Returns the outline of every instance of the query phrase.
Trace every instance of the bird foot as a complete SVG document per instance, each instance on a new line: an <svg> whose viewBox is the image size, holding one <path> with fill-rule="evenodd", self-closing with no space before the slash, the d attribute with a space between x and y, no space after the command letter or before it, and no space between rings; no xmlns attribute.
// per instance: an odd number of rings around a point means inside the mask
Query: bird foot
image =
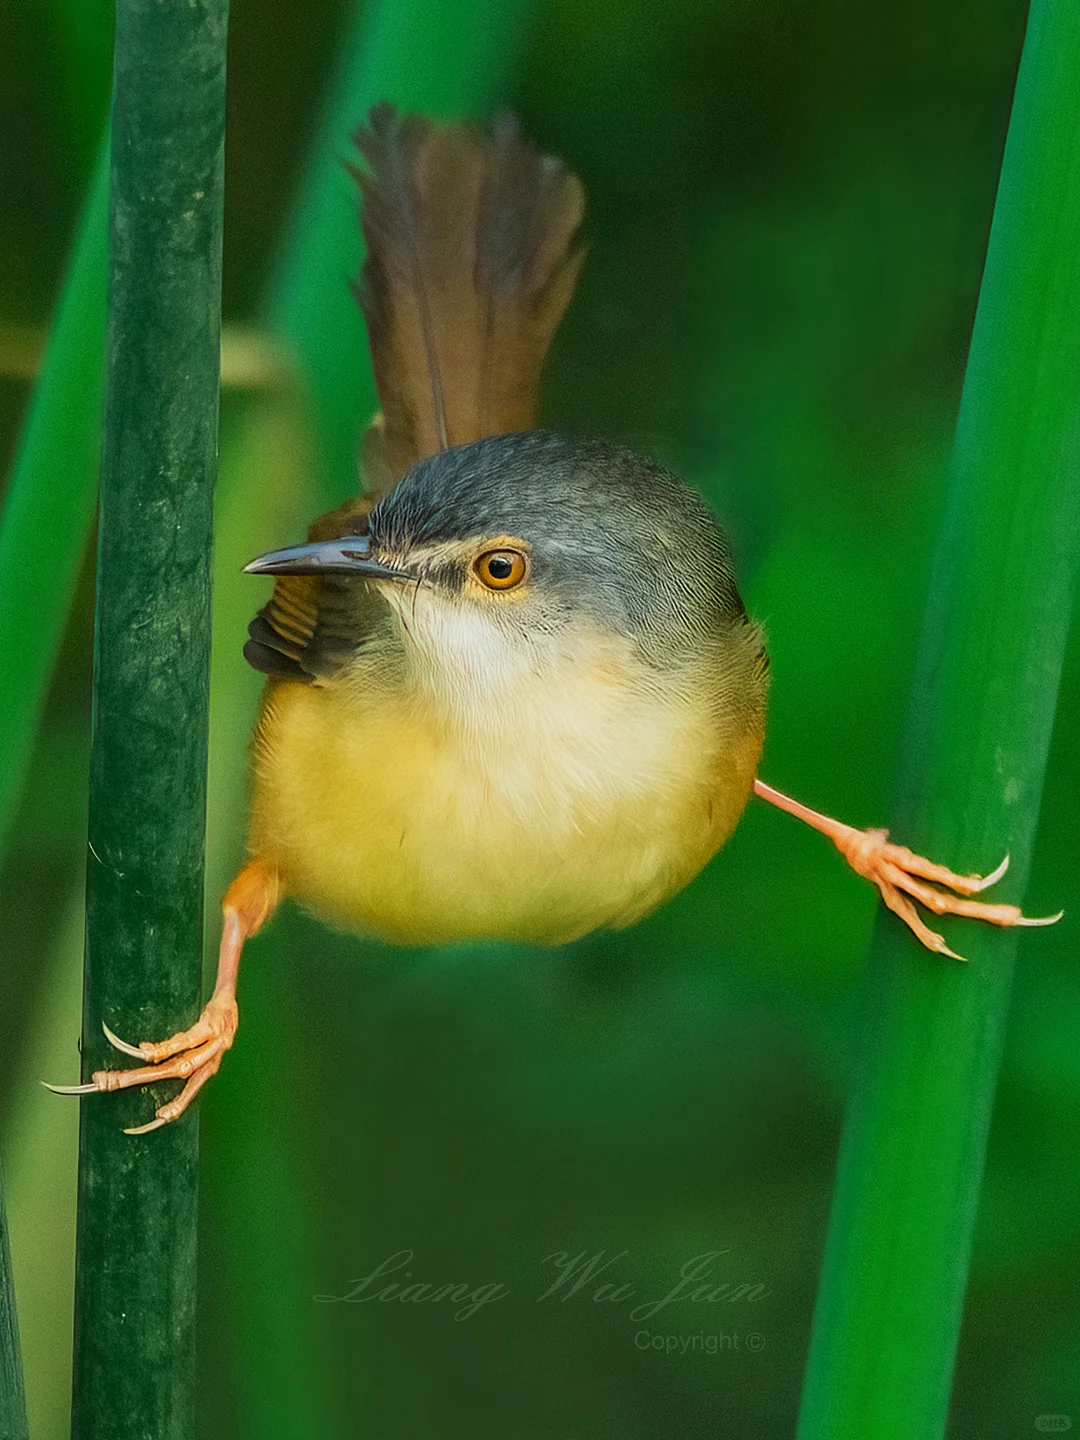
<svg viewBox="0 0 1080 1440"><path fill-rule="evenodd" d="M901 846L889 844L887 830L859 831L833 820L826 832L854 870L876 886L886 904L912 931L923 945L935 952L959 960L965 959L950 949L942 936L925 925L913 903L913 898L936 915L956 915L1005 927L1021 926L1032 927L1054 924L1064 912L1041 918L1025 917L1017 905L991 904L970 899L1000 880L1009 866L1008 854L991 874L961 876Z"/></svg>
<svg viewBox="0 0 1080 1440"><path fill-rule="evenodd" d="M178 1118L188 1107L204 1084L217 1072L224 1052L231 1046L238 1025L238 1012L234 996L230 992L212 996L195 1025L161 1042L143 1042L136 1046L122 1040L103 1023L103 1030L110 1043L123 1053L146 1062L142 1067L125 1070L95 1071L89 1084L74 1086L46 1086L57 1093L77 1095L106 1092L154 1083L164 1079L183 1079L186 1083L174 1098L156 1110L154 1120L145 1125L126 1129L127 1134L143 1134L160 1128Z"/></svg>

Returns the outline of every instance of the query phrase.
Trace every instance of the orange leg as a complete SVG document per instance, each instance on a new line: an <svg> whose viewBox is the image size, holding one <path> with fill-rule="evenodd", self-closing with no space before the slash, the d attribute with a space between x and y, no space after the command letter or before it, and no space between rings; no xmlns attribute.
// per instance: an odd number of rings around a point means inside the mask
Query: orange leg
<svg viewBox="0 0 1080 1440"><path fill-rule="evenodd" d="M943 937L930 929L919 916L911 896L936 914L954 914L1002 926L1041 926L1055 923L1062 914L1041 918L1025 917L1016 905L990 904L967 899L991 886L1003 876L1008 866L1008 855L990 875L961 876L902 847L888 843L887 830L860 831L813 810L756 779L754 791L761 798L801 820L830 838L854 870L876 886L887 906L897 914L927 948L956 959L964 959L948 948ZM925 883L926 880L945 887L952 895Z"/></svg>
<svg viewBox="0 0 1080 1440"><path fill-rule="evenodd" d="M214 992L194 1025L162 1042L143 1042L136 1047L120 1039L103 1023L104 1033L115 1048L146 1063L139 1069L95 1071L90 1084L69 1087L47 1086L60 1094L82 1094L111 1091L173 1078L187 1081L175 1098L158 1108L153 1122L126 1130L130 1134L146 1133L166 1125L182 1114L208 1079L217 1071L225 1051L231 1046L238 1024L236 984L240 958L245 941L256 933L275 910L280 898L280 881L276 866L257 858L247 864L230 885L222 903L223 926Z"/></svg>

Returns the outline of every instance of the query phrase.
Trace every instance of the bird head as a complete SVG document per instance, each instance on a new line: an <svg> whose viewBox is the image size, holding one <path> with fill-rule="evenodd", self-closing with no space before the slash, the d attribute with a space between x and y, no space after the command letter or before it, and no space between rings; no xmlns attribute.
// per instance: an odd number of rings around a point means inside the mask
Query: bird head
<svg viewBox="0 0 1080 1440"><path fill-rule="evenodd" d="M570 663L586 667L637 666L660 682L685 668L745 615L735 584L727 542L710 511L687 485L657 465L611 443L530 431L487 438L438 453L413 466L367 515L359 533L271 552L248 565L250 573L320 575L355 595L357 654L372 632L370 595L373 588L385 603L382 615L411 671L448 695L514 689L515 677L549 677Z"/></svg>

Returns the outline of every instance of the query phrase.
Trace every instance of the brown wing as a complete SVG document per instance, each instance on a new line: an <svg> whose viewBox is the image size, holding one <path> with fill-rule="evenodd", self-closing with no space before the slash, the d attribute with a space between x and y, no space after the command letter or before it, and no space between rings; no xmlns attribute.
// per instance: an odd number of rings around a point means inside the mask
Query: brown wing
<svg viewBox="0 0 1080 1440"><path fill-rule="evenodd" d="M282 576L276 579L271 598L250 624L243 655L254 668L274 677L309 682L331 675L364 638L357 631L357 613L354 591L338 578L314 576ZM317 541L365 533L375 497L360 497L319 518L309 529L308 541Z"/></svg>
<svg viewBox="0 0 1080 1440"><path fill-rule="evenodd" d="M368 251L358 294L367 322L382 415L365 443L372 488L386 488L418 460L448 446L532 426L543 360L572 292L584 252L571 244L585 208L582 184L556 159L541 155L521 137L514 118L501 116L490 135L468 124L440 127L382 104L354 137L367 168L355 170L363 196L363 229Z"/></svg>

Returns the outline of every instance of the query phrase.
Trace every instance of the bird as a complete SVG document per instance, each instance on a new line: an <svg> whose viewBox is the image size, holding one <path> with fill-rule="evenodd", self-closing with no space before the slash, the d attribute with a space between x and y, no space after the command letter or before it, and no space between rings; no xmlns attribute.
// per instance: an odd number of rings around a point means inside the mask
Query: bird
<svg viewBox="0 0 1080 1440"><path fill-rule="evenodd" d="M561 161L541 153L507 114L491 125L443 124L381 104L354 135L366 257L356 293L366 319L380 410L360 441L362 493L312 525L307 541L257 557L245 569L274 579L273 593L251 624L244 657L268 678L252 745L250 857L225 894L216 988L195 1025L161 1042L127 1043L105 1026L110 1043L141 1066L100 1072L66 1093L105 1092L173 1077L185 1084L135 1135L176 1121L218 1068L237 1031L236 979L242 949L287 895L328 923L405 946L496 940L560 946L600 929L629 927L681 890L722 848L753 794L822 831L929 950L960 960L915 908L1008 926L1053 923L972 898L1001 878L1008 858L987 876L957 874L889 841L886 830L858 830L797 802L759 778L770 676L764 636L739 597L728 537L695 489L652 460L611 441L534 428L541 369L582 267L583 185Z"/></svg>

